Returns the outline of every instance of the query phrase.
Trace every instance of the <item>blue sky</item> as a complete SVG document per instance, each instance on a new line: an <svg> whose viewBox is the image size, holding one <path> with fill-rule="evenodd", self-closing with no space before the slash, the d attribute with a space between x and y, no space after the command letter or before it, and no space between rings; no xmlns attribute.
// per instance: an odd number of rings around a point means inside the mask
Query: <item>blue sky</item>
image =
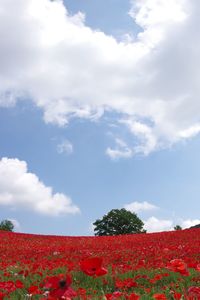
<svg viewBox="0 0 200 300"><path fill-rule="evenodd" d="M106 4L99 0L95 1L89 0L76 0L78 1L64 0L65 4L70 13L74 14L80 11L85 13L87 26L91 27L98 30L98 29L104 32L109 35L113 35L119 39L125 34L129 33L129 34L133 35L138 32L139 28L135 23L134 25L132 18L127 14L130 9L130 2L126 0L122 2L121 0L110 0L106 2Z"/></svg>
<svg viewBox="0 0 200 300"><path fill-rule="evenodd" d="M29 0L20 0L17 13L10 28L6 18L12 15L9 2L3 1L0 26L0 36L6 30L7 36L0 47L1 58L0 91L0 219L11 219L16 224L15 231L46 234L77 235L93 235L92 223L111 209L125 207L136 212L144 222L148 231L171 230L177 223L185 228L200 222L199 209L200 179L199 136L200 126L198 76L198 50L194 53L191 45L196 36L191 25L199 21L195 14L188 17L188 2L174 1L173 16L168 1L162 0L160 5L154 5L152 1L122 1L110 0L106 1L76 0L55 1L43 0L33 2ZM176 40L184 41L189 47L181 48ZM13 36L12 25L19 36L18 42ZM187 54L188 62L183 59ZM25 22L23 14L27 17Z"/></svg>

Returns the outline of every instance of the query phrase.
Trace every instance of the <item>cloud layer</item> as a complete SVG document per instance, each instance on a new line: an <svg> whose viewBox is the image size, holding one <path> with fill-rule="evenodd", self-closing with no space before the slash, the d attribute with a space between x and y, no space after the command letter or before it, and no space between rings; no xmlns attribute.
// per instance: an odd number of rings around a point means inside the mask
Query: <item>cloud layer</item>
<svg viewBox="0 0 200 300"><path fill-rule="evenodd" d="M80 212L80 210L77 206L73 204L70 198L65 195L61 193L53 193L52 188L44 185L35 174L28 172L26 162L17 159L3 158L0 161L0 205L4 205L13 208L22 208L37 212L43 214L55 216L62 214L75 214Z"/></svg>
<svg viewBox="0 0 200 300"><path fill-rule="evenodd" d="M147 231L148 232L154 232L169 231L174 229L175 225L176 225L180 225L182 229L187 229L195 225L200 224L200 220L198 219L190 219L182 220L177 224L172 220L170 219L161 219L154 216L151 216L151 217L144 221L144 227Z"/></svg>
<svg viewBox="0 0 200 300"><path fill-rule="evenodd" d="M134 213L134 212L136 213L144 211L150 211L158 209L158 207L146 201L142 202L135 201L135 202L130 203L125 205L124 208Z"/></svg>
<svg viewBox="0 0 200 300"><path fill-rule="evenodd" d="M200 131L200 86L199 82L200 74L199 57L200 51L199 20L200 3L195 0L133 0L129 14L141 29L140 33L133 40L120 42L113 37L87 27L84 22L84 16L81 12L71 16L62 1L38 0L1 0L0 5L0 106L12 106L18 101L29 98L44 111L44 121L64 126L73 117L88 118L93 119L100 118L105 111L115 111L119 117L116 121L120 126L124 126L132 133L135 143L122 149L117 145L116 149L108 148L107 154L113 157L129 157L138 153L146 155L155 150L170 146L174 143L197 135Z"/></svg>
<svg viewBox="0 0 200 300"><path fill-rule="evenodd" d="M69 140L65 139L63 140L62 141L62 142L57 145L57 152L60 154L64 154L62 153L69 155L73 153L73 146L71 142Z"/></svg>
<svg viewBox="0 0 200 300"><path fill-rule="evenodd" d="M184 228L189 228L196 225L200 224L200 219L185 219L187 220L183 220L181 223L182 228L183 228L186 229Z"/></svg>
<svg viewBox="0 0 200 300"><path fill-rule="evenodd" d="M153 216L151 217L145 221L144 222L144 227L147 231L148 232L157 232L168 231L173 229L173 221L171 220L159 219Z"/></svg>

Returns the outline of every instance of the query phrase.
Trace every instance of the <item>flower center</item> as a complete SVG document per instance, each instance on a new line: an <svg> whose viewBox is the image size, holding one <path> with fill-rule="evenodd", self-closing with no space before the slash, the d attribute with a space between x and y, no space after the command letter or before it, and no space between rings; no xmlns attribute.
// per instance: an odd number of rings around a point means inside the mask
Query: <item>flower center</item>
<svg viewBox="0 0 200 300"><path fill-rule="evenodd" d="M59 286L62 288L64 288L66 285L66 280L65 279L61 279L59 282Z"/></svg>

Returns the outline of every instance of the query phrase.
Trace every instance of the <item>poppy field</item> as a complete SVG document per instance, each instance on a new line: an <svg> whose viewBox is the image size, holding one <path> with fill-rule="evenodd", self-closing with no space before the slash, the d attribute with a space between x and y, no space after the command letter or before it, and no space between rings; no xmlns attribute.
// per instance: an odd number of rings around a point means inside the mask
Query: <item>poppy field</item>
<svg viewBox="0 0 200 300"><path fill-rule="evenodd" d="M131 300L144 299L200 299L200 229L194 229L148 234L139 234L103 237L67 237L24 234L0 231L0 299L43 299L51 300L64 299L68 300L73 299L127 299Z"/></svg>

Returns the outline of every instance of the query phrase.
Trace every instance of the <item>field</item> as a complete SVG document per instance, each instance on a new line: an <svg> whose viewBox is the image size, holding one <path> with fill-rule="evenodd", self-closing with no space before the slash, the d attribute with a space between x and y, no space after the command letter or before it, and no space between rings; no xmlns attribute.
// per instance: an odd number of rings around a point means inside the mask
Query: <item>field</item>
<svg viewBox="0 0 200 300"><path fill-rule="evenodd" d="M113 237L67 237L34 235L4 232L0 231L0 299L49 299L53 300L60 299L149 299L200 299L200 229L148 234L128 235Z"/></svg>

